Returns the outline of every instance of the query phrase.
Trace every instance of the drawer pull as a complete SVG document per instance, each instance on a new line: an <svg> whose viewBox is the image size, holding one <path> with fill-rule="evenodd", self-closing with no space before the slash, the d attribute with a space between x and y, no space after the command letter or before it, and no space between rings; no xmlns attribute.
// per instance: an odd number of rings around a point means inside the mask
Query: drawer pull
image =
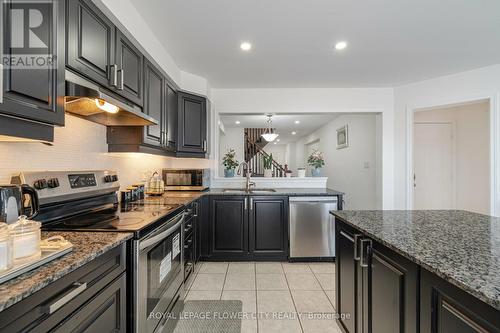
<svg viewBox="0 0 500 333"><path fill-rule="evenodd" d="M60 298L51 304L45 307L43 312L46 314L52 314L59 309L68 303L87 289L87 283L74 283L73 287L74 288L65 294Z"/></svg>

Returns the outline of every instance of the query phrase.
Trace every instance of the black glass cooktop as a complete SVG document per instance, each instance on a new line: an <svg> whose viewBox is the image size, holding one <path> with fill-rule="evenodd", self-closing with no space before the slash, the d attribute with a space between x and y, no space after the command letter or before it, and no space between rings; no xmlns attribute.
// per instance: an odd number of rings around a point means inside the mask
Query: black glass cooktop
<svg viewBox="0 0 500 333"><path fill-rule="evenodd" d="M136 232L144 229L148 229L158 222L162 222L164 218L169 218L171 213L175 212L182 205L151 205L141 202L137 203L130 203L118 206L114 209L110 209L82 214L66 218L43 224L43 230L62 231L121 231Z"/></svg>

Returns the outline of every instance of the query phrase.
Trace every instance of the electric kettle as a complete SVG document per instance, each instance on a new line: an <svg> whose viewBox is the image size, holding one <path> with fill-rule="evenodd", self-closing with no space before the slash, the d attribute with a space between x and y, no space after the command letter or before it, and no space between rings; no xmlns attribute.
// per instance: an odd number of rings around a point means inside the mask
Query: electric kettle
<svg viewBox="0 0 500 333"><path fill-rule="evenodd" d="M35 189L27 185L23 184L24 185L0 185L0 221L9 224L16 222L21 215L27 215L30 220L38 214L39 208L38 196ZM27 208L31 208L29 214L26 213ZM29 196L29 201L25 199L25 195Z"/></svg>

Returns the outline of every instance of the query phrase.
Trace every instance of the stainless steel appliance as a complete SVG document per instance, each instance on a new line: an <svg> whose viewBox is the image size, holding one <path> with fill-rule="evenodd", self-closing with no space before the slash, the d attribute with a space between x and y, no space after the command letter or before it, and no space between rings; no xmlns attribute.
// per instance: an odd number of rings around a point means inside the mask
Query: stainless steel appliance
<svg viewBox="0 0 500 333"><path fill-rule="evenodd" d="M20 185L0 185L0 222L4 222L10 224L16 222L20 215L27 215L29 219L36 216L39 210L38 197L36 191L31 187L25 184ZM26 200L25 195L29 196L29 200ZM25 211L29 208L30 212Z"/></svg>
<svg viewBox="0 0 500 333"><path fill-rule="evenodd" d="M335 223L334 218L329 211L338 209L338 199L336 196L326 197L312 196L310 197L290 197L289 202L290 208L289 212L290 256L290 260L302 260L327 259L335 257Z"/></svg>
<svg viewBox="0 0 500 333"><path fill-rule="evenodd" d="M40 200L40 210L36 220L42 222L42 229L51 230L132 232L134 236L132 243L132 252L127 279L130 279L131 294L127 303L131 314L131 326L126 329L131 332L168 332L172 330L173 321L169 314L180 312L183 302L185 292L183 287L184 275L183 259L184 237L184 206L177 204L154 203L150 205L148 200L138 200L134 202L119 204L117 194L119 188L118 175L114 172L105 170L95 171L34 172L23 172L12 177L11 183L26 183L34 186Z"/></svg>
<svg viewBox="0 0 500 333"><path fill-rule="evenodd" d="M210 169L163 169L162 174L165 185L165 190L178 191L202 191L208 189L210 186Z"/></svg>

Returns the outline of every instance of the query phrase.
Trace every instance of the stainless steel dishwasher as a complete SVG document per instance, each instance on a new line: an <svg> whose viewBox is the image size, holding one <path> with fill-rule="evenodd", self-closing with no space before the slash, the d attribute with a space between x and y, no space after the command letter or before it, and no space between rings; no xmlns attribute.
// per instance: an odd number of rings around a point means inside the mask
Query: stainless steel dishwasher
<svg viewBox="0 0 500 333"><path fill-rule="evenodd" d="M290 207L289 214L290 250L290 259L318 259L331 258L335 257L335 221L333 216L329 212L338 208L338 197L334 196L326 197L289 197L289 203Z"/></svg>

